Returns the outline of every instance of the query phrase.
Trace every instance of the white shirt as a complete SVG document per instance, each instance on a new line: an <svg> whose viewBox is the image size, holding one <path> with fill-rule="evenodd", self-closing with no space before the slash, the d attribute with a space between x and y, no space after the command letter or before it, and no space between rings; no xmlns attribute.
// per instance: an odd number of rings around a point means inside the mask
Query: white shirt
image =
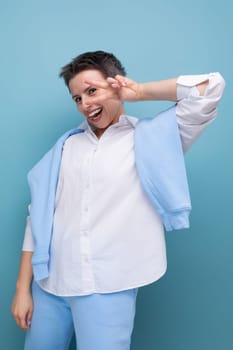
<svg viewBox="0 0 233 350"><path fill-rule="evenodd" d="M38 282L43 289L53 294L63 296L86 295L94 293L109 293L138 287L149 284L157 280L165 273L167 264L164 231L161 220L142 190L135 167L134 150L134 130L137 119L123 115L116 124L111 125L99 140L85 121L80 127L86 129L84 133L74 135L68 138L64 145L57 191L53 233L51 244L50 269L49 277ZM177 81L177 116L184 152L188 149L207 125L215 118L217 104L223 92L225 82L219 73L212 73L208 75L190 76L180 76ZM23 251L33 251L33 242L30 225L30 218L28 217L23 247ZM204 96L200 96L195 85L206 80L210 80Z"/></svg>

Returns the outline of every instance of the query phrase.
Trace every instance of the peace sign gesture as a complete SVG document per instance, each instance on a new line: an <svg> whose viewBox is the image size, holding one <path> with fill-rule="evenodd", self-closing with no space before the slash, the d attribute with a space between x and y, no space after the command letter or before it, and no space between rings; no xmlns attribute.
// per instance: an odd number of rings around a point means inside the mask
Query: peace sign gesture
<svg viewBox="0 0 233 350"><path fill-rule="evenodd" d="M105 80L94 80L86 79L85 82L96 88L105 90L105 92L97 97L93 97L92 103L99 103L103 102L107 98L119 98L122 102L127 101L132 102L139 101L141 93L140 88L140 84L130 79L120 75L117 75L113 78L109 77Z"/></svg>

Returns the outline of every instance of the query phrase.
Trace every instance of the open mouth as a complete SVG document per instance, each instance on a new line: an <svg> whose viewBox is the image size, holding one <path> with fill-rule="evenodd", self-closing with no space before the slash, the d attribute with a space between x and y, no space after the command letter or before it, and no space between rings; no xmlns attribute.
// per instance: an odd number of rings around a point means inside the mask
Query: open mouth
<svg viewBox="0 0 233 350"><path fill-rule="evenodd" d="M97 109L91 113L89 114L88 119L91 121L98 121L100 119L100 115L103 109L101 108L99 108Z"/></svg>

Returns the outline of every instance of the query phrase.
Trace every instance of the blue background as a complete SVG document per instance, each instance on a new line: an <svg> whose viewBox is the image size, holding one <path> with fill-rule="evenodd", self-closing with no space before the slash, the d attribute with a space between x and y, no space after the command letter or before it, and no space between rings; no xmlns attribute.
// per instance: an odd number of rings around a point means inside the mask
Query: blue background
<svg viewBox="0 0 233 350"><path fill-rule="evenodd" d="M0 204L1 230L0 279L1 283L0 302L0 350L23 350L24 332L17 328L10 312L10 305L14 293L29 198L26 176L28 171L64 131L79 124L82 118L77 112L63 83L58 77L59 68L84 51L101 49L115 53L126 67L129 77L139 81L159 80L180 75L220 71L227 81L226 90L219 108L219 117L206 131L186 156L187 168L192 199L191 229L167 234L168 272L161 280L140 290L137 303L137 312L131 350L153 349L162 350L229 350L233 348L232 330L233 320L232 297L233 293L232 228L232 181L233 177L232 152L233 119L231 110L232 94L232 14L233 6L228 2L198 0L190 2L182 0L107 1L41 0L2 1L0 5L0 14L1 126L0 150L1 172L1 200ZM170 104L163 102L146 102L126 105L127 113L139 117L151 117Z"/></svg>

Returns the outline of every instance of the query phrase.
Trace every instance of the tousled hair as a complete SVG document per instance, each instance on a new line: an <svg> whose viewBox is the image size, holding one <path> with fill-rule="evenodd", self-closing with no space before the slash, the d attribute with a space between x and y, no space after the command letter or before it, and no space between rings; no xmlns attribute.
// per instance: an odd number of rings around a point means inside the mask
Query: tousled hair
<svg viewBox="0 0 233 350"><path fill-rule="evenodd" d="M66 85L69 89L69 83L72 78L82 71L91 69L95 69L101 72L105 78L110 77L115 77L117 74L125 76L126 72L120 61L111 53L106 52L102 51L95 51L91 52L88 52L81 54L73 59L73 60L62 68L59 76L63 78Z"/></svg>

